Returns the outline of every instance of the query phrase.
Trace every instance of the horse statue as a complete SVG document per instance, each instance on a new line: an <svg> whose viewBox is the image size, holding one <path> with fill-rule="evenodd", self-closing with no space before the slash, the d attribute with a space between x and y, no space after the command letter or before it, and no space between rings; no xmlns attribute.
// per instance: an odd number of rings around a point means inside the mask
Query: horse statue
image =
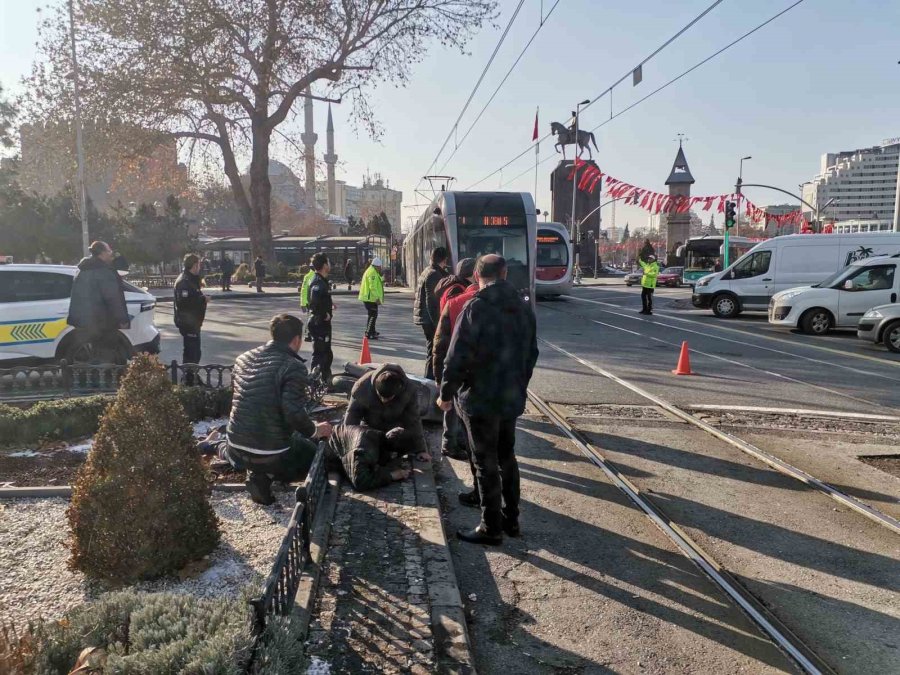
<svg viewBox="0 0 900 675"><path fill-rule="evenodd" d="M551 128L552 134L558 137L554 148L559 152L561 148L565 160L565 146L577 143L578 149L577 156L579 159L586 148L589 153L589 158L593 159L589 143L593 143L595 149L599 150L593 133L585 130L578 130L577 135L577 139L572 140L576 133L571 129L558 122L551 122Z"/></svg>

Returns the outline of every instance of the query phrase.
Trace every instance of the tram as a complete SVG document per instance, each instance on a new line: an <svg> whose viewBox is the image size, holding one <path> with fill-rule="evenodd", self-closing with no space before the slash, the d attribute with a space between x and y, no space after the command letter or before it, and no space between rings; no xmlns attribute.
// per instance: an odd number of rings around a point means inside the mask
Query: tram
<svg viewBox="0 0 900 675"><path fill-rule="evenodd" d="M557 297L570 291L573 278L573 246L570 235L566 227L559 223L537 223L537 234L535 285L537 299Z"/></svg>
<svg viewBox="0 0 900 675"><path fill-rule="evenodd" d="M430 252L439 245L448 248L453 266L461 259L489 254L501 254L507 261L508 281L518 289L523 298L534 304L537 218L532 195L527 193L442 191L435 198L406 237L403 246L403 265L408 286L414 289L420 273L430 264Z"/></svg>

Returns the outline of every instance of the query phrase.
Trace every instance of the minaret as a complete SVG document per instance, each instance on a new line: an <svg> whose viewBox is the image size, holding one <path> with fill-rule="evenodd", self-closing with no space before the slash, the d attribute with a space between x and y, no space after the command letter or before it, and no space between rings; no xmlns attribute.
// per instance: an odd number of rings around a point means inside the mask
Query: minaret
<svg viewBox="0 0 900 675"><path fill-rule="evenodd" d="M326 152L324 159L327 166L327 195L328 213L333 214L337 213L336 206L336 197L335 166L337 159L334 147L334 128L331 107L329 103L327 122L327 135Z"/></svg>
<svg viewBox="0 0 900 675"><path fill-rule="evenodd" d="M684 154L681 140L679 140L679 148L670 174L665 184L669 186L669 196L674 197L690 198L691 186L695 181L690 171ZM672 264L675 249L681 244L686 242L690 234L690 212L677 213L671 210L667 215L667 236L666 240L669 251L669 264Z"/></svg>
<svg viewBox="0 0 900 675"><path fill-rule="evenodd" d="M305 90L304 115L304 133L300 136L304 145L305 163L305 179L306 205L309 217L313 216L316 211L315 159L315 151L314 147L318 136L314 133L313 104L310 87Z"/></svg>

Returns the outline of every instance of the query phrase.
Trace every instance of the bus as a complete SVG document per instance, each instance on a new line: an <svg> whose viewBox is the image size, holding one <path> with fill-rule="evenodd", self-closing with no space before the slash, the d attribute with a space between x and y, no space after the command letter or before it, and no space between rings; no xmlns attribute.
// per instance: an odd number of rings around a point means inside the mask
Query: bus
<svg viewBox="0 0 900 675"><path fill-rule="evenodd" d="M724 235L707 235L699 237L693 237L677 249L676 255L684 260L682 280L685 285L694 286L697 280L704 276L723 269L724 265ZM743 237L729 236L729 263L734 261L755 246L760 241Z"/></svg>
<svg viewBox="0 0 900 675"><path fill-rule="evenodd" d="M538 223L537 230L537 247L535 281L536 294L538 298L557 297L569 291L572 287L573 267L573 247L569 232L564 225L557 223Z"/></svg>
<svg viewBox="0 0 900 675"><path fill-rule="evenodd" d="M408 234L403 244L403 265L408 287L414 288L422 271L430 265L431 251L440 245L449 251L452 265L467 257L475 258L487 254L500 254L506 259L508 267L508 280L528 302L534 303L537 217L532 195L528 193L442 191L435 198Z"/></svg>

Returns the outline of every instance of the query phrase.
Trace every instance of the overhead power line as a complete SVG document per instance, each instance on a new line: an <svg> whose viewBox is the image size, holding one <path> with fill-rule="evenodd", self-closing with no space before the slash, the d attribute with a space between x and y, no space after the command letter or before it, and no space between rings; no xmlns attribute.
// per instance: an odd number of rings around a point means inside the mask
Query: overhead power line
<svg viewBox="0 0 900 675"><path fill-rule="evenodd" d="M610 117L591 129L591 132L595 131L654 96L676 82L720 55L729 49L804 2L804 0L797 1L731 42L655 89L646 95ZM507 185L533 171L535 167L531 166L510 180L503 184ZM539 162L541 164L555 158L551 156Z"/></svg>
<svg viewBox="0 0 900 675"><path fill-rule="evenodd" d="M632 74L634 70L644 65L660 53L668 46L692 27L724 0L715 0L714 2L671 37L658 47L637 65L631 68L620 78L602 92L593 98L581 110L585 110L605 95L612 92L614 88ZM495 175L530 151L535 144L531 144L519 154L501 167L465 189L469 190ZM553 133L548 133L536 142L542 142L550 137Z"/></svg>
<svg viewBox="0 0 900 675"><path fill-rule="evenodd" d="M526 0L520 0L513 13L505 29L501 35L488 61L484 67L477 81L463 107L434 159L424 174L429 175L457 128L461 119L467 110L485 76L507 36L523 5ZM416 191L421 183L421 178L416 186Z"/></svg>
<svg viewBox="0 0 900 675"><path fill-rule="evenodd" d="M527 51L561 0L556 0L546 15L542 15L542 20L538 27L530 38L501 81L460 140L456 142L455 147L442 166L439 172L443 172L449 162L453 157L482 117L485 112Z"/></svg>

